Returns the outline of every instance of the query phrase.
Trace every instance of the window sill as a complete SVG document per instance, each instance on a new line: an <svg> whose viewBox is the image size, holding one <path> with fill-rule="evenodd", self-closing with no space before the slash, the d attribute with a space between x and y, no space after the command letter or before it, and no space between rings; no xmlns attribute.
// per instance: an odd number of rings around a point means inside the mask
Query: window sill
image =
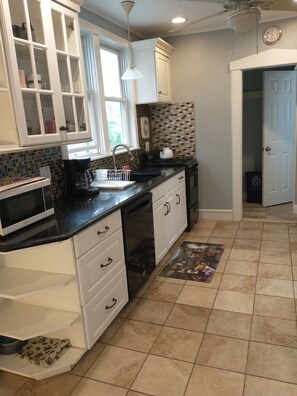
<svg viewBox="0 0 297 396"><path fill-rule="evenodd" d="M100 160L106 158L112 157L113 155L111 152L110 154L106 154L90 156L91 162L96 160ZM126 149L120 150L122 149L118 149L115 154L117 156L118 154L122 154L127 153L127 151ZM135 148L130 148L130 151L135 151L140 150L140 147L133 147Z"/></svg>

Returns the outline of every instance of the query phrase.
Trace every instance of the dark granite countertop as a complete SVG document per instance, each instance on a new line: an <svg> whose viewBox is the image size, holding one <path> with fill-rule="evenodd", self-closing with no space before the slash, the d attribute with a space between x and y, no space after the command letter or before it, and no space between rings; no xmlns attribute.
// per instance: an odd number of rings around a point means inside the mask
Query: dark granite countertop
<svg viewBox="0 0 297 396"><path fill-rule="evenodd" d="M158 169L161 175L145 183L137 183L123 190L101 190L98 195L90 196L83 196L65 199L61 204L55 207L55 214L43 220L4 237L0 237L0 252L5 252L64 240L69 238L101 219L124 206L144 193L149 191L184 169L180 167L178 168L170 168ZM148 169L139 172L147 173Z"/></svg>

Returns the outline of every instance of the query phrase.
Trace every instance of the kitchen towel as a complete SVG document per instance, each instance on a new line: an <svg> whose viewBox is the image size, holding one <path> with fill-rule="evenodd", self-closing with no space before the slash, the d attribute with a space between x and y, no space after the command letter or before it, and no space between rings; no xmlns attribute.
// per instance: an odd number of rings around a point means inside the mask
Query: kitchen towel
<svg viewBox="0 0 297 396"><path fill-rule="evenodd" d="M40 336L28 340L27 344L18 352L19 357L27 360L37 365L44 367L49 367L57 360L70 348L71 344L69 339L56 339Z"/></svg>

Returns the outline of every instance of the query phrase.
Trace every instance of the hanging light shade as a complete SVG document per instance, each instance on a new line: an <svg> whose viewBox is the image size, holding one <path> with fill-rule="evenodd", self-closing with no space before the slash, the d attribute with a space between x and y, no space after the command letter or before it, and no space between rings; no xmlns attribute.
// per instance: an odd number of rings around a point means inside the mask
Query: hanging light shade
<svg viewBox="0 0 297 396"><path fill-rule="evenodd" d="M121 2L121 5L127 16L128 41L129 53L130 62L129 60L129 66L121 78L123 80L134 80L138 79L143 78L143 76L139 70L135 67L133 53L131 45L130 36L129 16L134 6L135 2L130 0L126 0Z"/></svg>

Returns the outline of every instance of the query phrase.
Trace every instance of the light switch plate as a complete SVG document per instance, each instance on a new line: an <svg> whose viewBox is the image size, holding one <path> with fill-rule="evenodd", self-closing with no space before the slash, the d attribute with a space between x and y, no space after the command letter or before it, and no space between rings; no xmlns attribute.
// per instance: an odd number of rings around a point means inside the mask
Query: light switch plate
<svg viewBox="0 0 297 396"><path fill-rule="evenodd" d="M149 120L148 117L142 116L144 117L140 117L141 127L141 135L143 139L145 139L149 138L150 134Z"/></svg>

